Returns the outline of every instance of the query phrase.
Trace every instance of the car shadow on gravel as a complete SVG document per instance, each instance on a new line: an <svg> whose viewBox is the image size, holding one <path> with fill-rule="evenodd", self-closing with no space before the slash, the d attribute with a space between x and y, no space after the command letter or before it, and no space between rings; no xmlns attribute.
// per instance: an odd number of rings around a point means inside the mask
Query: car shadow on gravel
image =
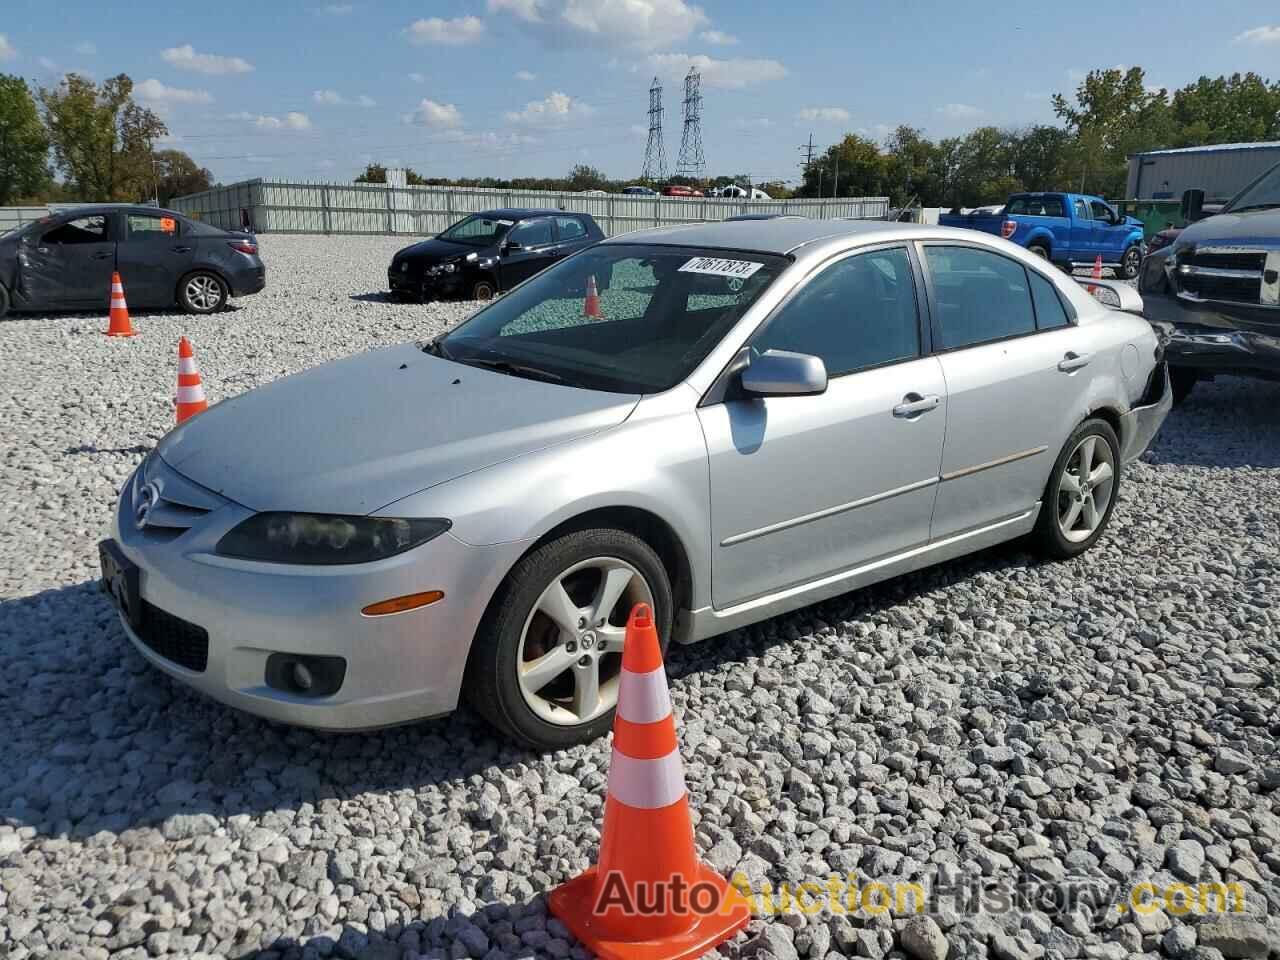
<svg viewBox="0 0 1280 960"><path fill-rule="evenodd" d="M0 602L0 668L6 681L0 689L0 709L8 732L0 741L0 819L45 835L89 836L102 830L118 833L135 828L164 827L166 836L207 832L208 822L189 815L176 826L164 822L176 814L228 817L344 800L366 792L387 793L463 779L494 765L506 768L537 761L537 755L500 741L483 721L462 709L444 718L366 733L326 733L282 726L217 703L156 670L134 650L96 580Z"/></svg>
<svg viewBox="0 0 1280 960"><path fill-rule="evenodd" d="M1198 383L1185 402L1170 413L1146 457L1149 463L1199 466L1214 468L1280 468L1280 383L1233 377L1221 377L1214 381Z"/></svg>
<svg viewBox="0 0 1280 960"><path fill-rule="evenodd" d="M389 292L383 291L377 291L368 293L354 294L349 296L349 300L360 302L383 303L390 303L395 304L407 302L393 296Z"/></svg>

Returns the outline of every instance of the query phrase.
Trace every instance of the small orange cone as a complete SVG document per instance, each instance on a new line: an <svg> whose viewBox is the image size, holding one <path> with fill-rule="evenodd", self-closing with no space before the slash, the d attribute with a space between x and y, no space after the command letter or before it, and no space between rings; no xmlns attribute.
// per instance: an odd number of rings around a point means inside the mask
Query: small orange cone
<svg viewBox="0 0 1280 960"><path fill-rule="evenodd" d="M1098 254L1094 263L1091 274L1091 279L1101 280L1102 276L1103 262L1100 254ZM1088 293L1096 295L1097 291L1096 286L1088 285Z"/></svg>
<svg viewBox="0 0 1280 960"><path fill-rule="evenodd" d="M113 272L110 293L109 329L105 332L107 336L128 337L134 336L136 332L132 328L121 278L118 272Z"/></svg>
<svg viewBox="0 0 1280 960"><path fill-rule="evenodd" d="M698 862L684 777L658 637L649 605L635 605L626 626L599 863L548 894L549 909L594 953L605 960L689 960L710 951L744 927L750 919L750 907L744 896L709 866Z"/></svg>
<svg viewBox="0 0 1280 960"><path fill-rule="evenodd" d="M176 421L179 425L191 417L207 409L208 405L201 378L190 342L184 335L179 341L179 366L176 401Z"/></svg>
<svg viewBox="0 0 1280 960"><path fill-rule="evenodd" d="M593 319L604 319L601 309L595 276L590 274L587 281L586 294L584 302L584 316Z"/></svg>

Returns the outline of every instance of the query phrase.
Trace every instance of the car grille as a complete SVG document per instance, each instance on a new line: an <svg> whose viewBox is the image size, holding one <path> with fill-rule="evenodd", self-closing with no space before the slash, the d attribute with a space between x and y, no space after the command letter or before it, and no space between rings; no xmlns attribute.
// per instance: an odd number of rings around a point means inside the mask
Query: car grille
<svg viewBox="0 0 1280 960"><path fill-rule="evenodd" d="M141 625L137 631L139 637L146 646L161 657L194 672L202 672L207 668L209 636L205 629L171 614L143 600Z"/></svg>
<svg viewBox="0 0 1280 960"><path fill-rule="evenodd" d="M130 494L130 512L138 529L151 540L163 542L176 539L210 513L227 503L225 499L187 479L167 465L159 455L153 451L133 477Z"/></svg>
<svg viewBox="0 0 1280 960"><path fill-rule="evenodd" d="M1193 301L1214 301L1275 306L1280 302L1275 274L1280 267L1280 252L1248 247L1214 246L1191 248L1179 254L1176 267L1178 291L1181 298Z"/></svg>

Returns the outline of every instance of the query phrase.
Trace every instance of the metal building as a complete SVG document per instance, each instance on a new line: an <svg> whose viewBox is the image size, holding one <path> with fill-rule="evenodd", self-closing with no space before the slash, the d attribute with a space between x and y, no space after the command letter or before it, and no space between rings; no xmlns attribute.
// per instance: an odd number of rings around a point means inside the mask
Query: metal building
<svg viewBox="0 0 1280 960"><path fill-rule="evenodd" d="M1280 161L1280 141L1266 142L1225 144L1151 151L1130 156L1126 199L1179 199L1185 190L1195 188L1203 189L1210 200L1227 200L1262 173Z"/></svg>

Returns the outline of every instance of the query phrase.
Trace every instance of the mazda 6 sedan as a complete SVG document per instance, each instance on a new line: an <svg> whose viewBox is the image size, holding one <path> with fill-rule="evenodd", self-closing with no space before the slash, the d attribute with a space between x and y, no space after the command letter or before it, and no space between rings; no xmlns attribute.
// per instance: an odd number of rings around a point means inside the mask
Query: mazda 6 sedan
<svg viewBox="0 0 1280 960"><path fill-rule="evenodd" d="M444 714L464 700L513 738L540 748L556 748L606 732L616 703L626 614L637 601L654 606L664 641L694 642L852 589L1014 538L1027 537L1050 558L1074 557L1103 535L1120 493L1125 464L1145 450L1171 405L1156 334L1142 317L1103 306L1067 276L1009 242L968 231L907 224L779 219L656 229L613 238L553 265L434 341L379 349L293 375L216 405L170 432L127 481L101 558L104 578L132 642L152 664L216 699L278 721L328 729L370 728Z"/></svg>

